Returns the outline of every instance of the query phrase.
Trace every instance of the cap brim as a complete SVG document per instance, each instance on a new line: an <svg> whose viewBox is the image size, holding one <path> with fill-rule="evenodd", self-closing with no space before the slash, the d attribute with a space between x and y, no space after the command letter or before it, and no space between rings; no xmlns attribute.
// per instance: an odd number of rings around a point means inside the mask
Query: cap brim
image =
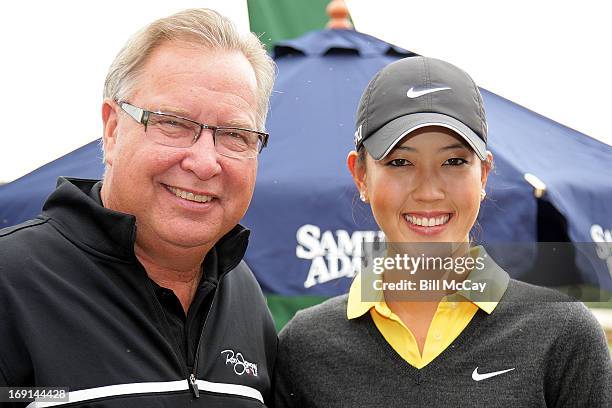
<svg viewBox="0 0 612 408"><path fill-rule="evenodd" d="M463 123L449 116L437 113L417 113L399 117L388 123L380 129L363 141L363 143L370 155L376 160L381 160L407 135L418 129L428 126L441 126L450 129L463 138L476 153L481 160L485 160L487 156L486 149L486 144L479 136Z"/></svg>

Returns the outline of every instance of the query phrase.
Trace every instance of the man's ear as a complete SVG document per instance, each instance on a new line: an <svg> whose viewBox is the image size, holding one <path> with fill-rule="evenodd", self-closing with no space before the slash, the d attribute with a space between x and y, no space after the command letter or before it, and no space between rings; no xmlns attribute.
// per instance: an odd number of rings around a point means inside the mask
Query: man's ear
<svg viewBox="0 0 612 408"><path fill-rule="evenodd" d="M104 160L106 165L112 165L113 161L114 153L116 147L118 134L117 130L118 112L119 107L113 100L106 98L103 102L102 109L103 131L103 138Z"/></svg>
<svg viewBox="0 0 612 408"><path fill-rule="evenodd" d="M354 182L361 196L363 201L367 201L366 173L366 168L365 163L361 163L359 160L359 153L356 151L352 151L348 154L347 161L347 166L352 176Z"/></svg>

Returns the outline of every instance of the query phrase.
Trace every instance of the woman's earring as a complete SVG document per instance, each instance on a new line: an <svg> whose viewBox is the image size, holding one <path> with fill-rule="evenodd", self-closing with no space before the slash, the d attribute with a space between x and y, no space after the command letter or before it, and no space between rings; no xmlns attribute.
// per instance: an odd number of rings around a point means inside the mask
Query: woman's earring
<svg viewBox="0 0 612 408"><path fill-rule="evenodd" d="M485 188L481 189L481 201L484 200L485 196L486 198L486 194L487 194L485 189L483 189Z"/></svg>
<svg viewBox="0 0 612 408"><path fill-rule="evenodd" d="M363 191L361 191L360 194L360 200L365 203L366 201L366 197Z"/></svg>

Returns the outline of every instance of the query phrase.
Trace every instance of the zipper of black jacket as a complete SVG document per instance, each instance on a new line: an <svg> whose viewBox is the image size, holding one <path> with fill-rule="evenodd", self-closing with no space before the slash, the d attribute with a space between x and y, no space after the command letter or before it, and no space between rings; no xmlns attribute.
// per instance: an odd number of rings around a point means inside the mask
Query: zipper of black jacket
<svg viewBox="0 0 612 408"><path fill-rule="evenodd" d="M221 283L225 275L223 275L219 280L212 299L211 305L208 311L198 339L198 345L197 343L194 359L193 369L189 376L188 381L193 394L194 394L195 398L199 398L199 389L197 385L197 370L199 357L199 353L202 340L205 329L210 315L216 304L217 295L220 289Z"/></svg>
<svg viewBox="0 0 612 408"><path fill-rule="evenodd" d="M141 268L147 278L145 281L145 285L148 289L149 293L153 299L153 304L159 316L160 316L164 319L166 319L163 308L156 295L153 286L143 265L136 259L136 264ZM175 357L178 362L184 364L184 368L185 372L189 373L187 363L184 358L178 355L174 347L171 347L172 351Z"/></svg>
<svg viewBox="0 0 612 408"><path fill-rule="evenodd" d="M188 380L189 386L191 390L195 397L195 398L199 398L199 389L197 383L196 377L194 373L190 373L189 376Z"/></svg>
<svg viewBox="0 0 612 408"><path fill-rule="evenodd" d="M199 391L196 380L195 374L195 370L191 374L187 362L183 358L178 356L173 346L172 351L176 358L178 362L184 363L184 369L187 376L187 380L189 387L196 398L199 398ZM160 316L165 317L162 306L156 296L152 285L149 279L145 279L145 284L147 287L154 300L154 306ZM148 276L144 267L138 260L137 265L142 269L146 276ZM216 295L216 291L213 300L214 304L214 298Z"/></svg>

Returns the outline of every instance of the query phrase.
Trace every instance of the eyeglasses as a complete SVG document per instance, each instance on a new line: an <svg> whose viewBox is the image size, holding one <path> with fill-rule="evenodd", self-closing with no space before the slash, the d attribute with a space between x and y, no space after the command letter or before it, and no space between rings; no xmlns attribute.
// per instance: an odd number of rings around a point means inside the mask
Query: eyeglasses
<svg viewBox="0 0 612 408"><path fill-rule="evenodd" d="M270 135L266 133L248 129L233 127L221 127L204 124L185 118L170 114L145 110L123 101L117 101L118 105L131 117L138 122L144 125L145 133L155 142L162 145L172 147L187 148L195 144L201 135L203 129L210 129L213 133L213 139L216 151L222 155L233 158L255 158L267 144Z"/></svg>

